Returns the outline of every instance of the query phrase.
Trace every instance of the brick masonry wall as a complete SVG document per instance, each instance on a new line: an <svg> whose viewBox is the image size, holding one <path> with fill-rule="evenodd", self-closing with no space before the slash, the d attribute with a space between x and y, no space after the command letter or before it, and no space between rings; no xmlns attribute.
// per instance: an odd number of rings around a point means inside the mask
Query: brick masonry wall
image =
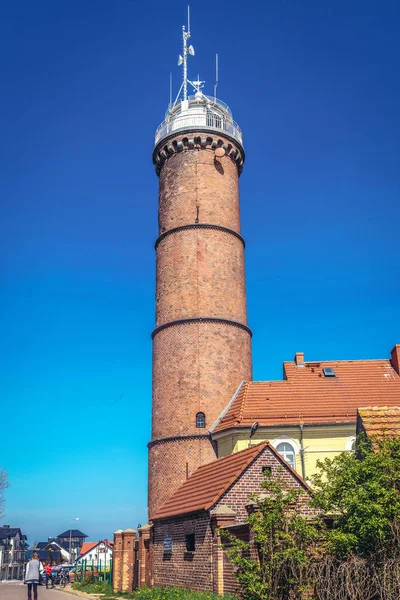
<svg viewBox="0 0 400 600"><path fill-rule="evenodd" d="M309 495L289 469L283 466L279 458L267 447L256 460L245 471L238 481L222 495L216 506L223 505L233 509L236 513L238 522L244 522L248 514L246 508L251 493L262 493L262 489L260 485L264 478L261 470L265 467L271 467L272 477L281 478L289 488L304 490L304 500L308 499ZM311 512L308 507L304 507L303 513L307 514Z"/></svg>
<svg viewBox="0 0 400 600"><path fill-rule="evenodd" d="M122 533L115 533L114 536L113 562L112 564L113 574L113 588L114 592L118 592L122 590L122 568L123 546Z"/></svg>
<svg viewBox="0 0 400 600"><path fill-rule="evenodd" d="M186 471L190 476L199 466L213 461L216 457L212 442L208 439L183 438L164 442L153 446L149 449L149 512L150 518L155 512L157 508L162 506L165 502L178 488L186 478Z"/></svg>
<svg viewBox="0 0 400 600"><path fill-rule="evenodd" d="M225 556L221 557L221 550L218 537L213 535L210 516L208 512L195 515L178 517L154 522L154 533L153 542L154 564L153 568L154 584L169 587L176 586L205 591L217 591L218 577L222 576L224 593L234 593L237 587L234 575L234 568ZM244 523L248 514L246 506L252 493L263 493L260 484L264 478L262 467L270 467L273 475L283 479L289 488L298 488L304 492L304 501L309 500L309 494L290 470L283 466L279 458L267 448L245 471L241 476L221 497L214 508L224 505L236 512L236 524L231 529L234 534L246 541L251 539L248 528ZM196 550L192 553L186 553L185 533L196 533ZM164 537L172 536L172 554L164 555ZM304 505L301 509L302 514L311 514L311 510ZM255 549L252 556L256 558Z"/></svg>
<svg viewBox="0 0 400 600"><path fill-rule="evenodd" d="M227 156L216 160L212 148L189 150L170 156L163 166L160 174L159 191L159 230L160 234L172 228L193 223L198 217L200 222L220 225L240 232L239 190L238 183L238 171L237 166L233 160Z"/></svg>
<svg viewBox="0 0 400 600"><path fill-rule="evenodd" d="M228 558L225 552L223 550L223 590L224 594L237 594L238 590L238 584L235 575L235 567ZM248 525L238 526L229 528L230 532L239 539L247 543L250 542L250 533ZM229 542L222 536L221 540L223 546L229 547ZM251 557L255 560L255 555Z"/></svg>
<svg viewBox="0 0 400 600"><path fill-rule="evenodd" d="M167 236L159 244L157 250L157 283L156 302L157 326L178 319L202 316L226 318L247 324L246 297L244 263L244 246L240 239L224 231L209 229L188 229Z"/></svg>
<svg viewBox="0 0 400 600"><path fill-rule="evenodd" d="M213 580L212 555L213 549L209 513L203 513L197 516L167 520L154 524L154 559L153 574L155 586L178 587L207 591L213 591ZM185 535L188 533L195 533L196 541L196 552L186 552ZM172 554L164 554L164 538L172 536Z"/></svg>
<svg viewBox="0 0 400 600"><path fill-rule="evenodd" d="M183 151L168 155L161 166L159 190L159 233L164 234L177 227L190 225L194 227L165 235L157 244L156 321L157 327L179 319L218 318L247 324L244 259L244 244L237 236L225 231L195 227L196 223L224 227L239 233L240 227L238 167L234 159L227 156L217 159L211 147L187 147ZM251 338L249 332L240 327L222 322L195 321L166 328L156 333L153 342L153 400L152 441L181 436L204 435L228 403L242 379L252 379L251 350ZM190 440L150 446L149 457L149 512L150 516L172 494L197 467L216 458L212 445L208 440ZM195 421L196 412L204 412L206 416L206 429L197 429ZM218 142L232 146L232 141L222 138ZM180 134L175 140L182 140L186 135ZM193 132L189 135L195 140L197 135Z"/></svg>
<svg viewBox="0 0 400 600"><path fill-rule="evenodd" d="M222 323L212 322L195 322L167 328L159 332L153 341L153 418L152 439L191 434L206 434L209 428L227 405L242 379L250 379L252 374L251 361L251 340L249 334L243 329ZM200 411L204 412L206 417L206 429L196 429L195 414Z"/></svg>
<svg viewBox="0 0 400 600"><path fill-rule="evenodd" d="M136 556L135 547L136 531L132 531L132 533L127 533L126 530L123 534L123 543L122 566L122 581L121 590L124 592L132 592L134 585L135 566Z"/></svg>

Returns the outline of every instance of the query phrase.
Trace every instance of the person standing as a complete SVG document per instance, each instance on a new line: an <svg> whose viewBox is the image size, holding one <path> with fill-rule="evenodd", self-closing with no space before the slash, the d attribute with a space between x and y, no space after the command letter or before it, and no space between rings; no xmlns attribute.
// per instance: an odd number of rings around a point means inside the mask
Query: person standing
<svg viewBox="0 0 400 600"><path fill-rule="evenodd" d="M48 563L45 568L46 576L46 588L50 587L53 588L52 570L52 566Z"/></svg>
<svg viewBox="0 0 400 600"><path fill-rule="evenodd" d="M34 600L38 600L38 595L37 588L39 583L40 577L40 565L38 553L34 552L31 560L27 563L25 575L25 580L28 586L28 600L32 600L32 587L33 591Z"/></svg>

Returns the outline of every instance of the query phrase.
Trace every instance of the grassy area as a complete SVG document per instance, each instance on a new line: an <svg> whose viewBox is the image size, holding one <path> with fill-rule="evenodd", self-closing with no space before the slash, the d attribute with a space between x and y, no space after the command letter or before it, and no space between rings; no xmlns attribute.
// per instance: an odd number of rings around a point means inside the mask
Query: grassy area
<svg viewBox="0 0 400 600"><path fill-rule="evenodd" d="M81 583L77 582L72 584L72 588L91 594L105 594L101 600L110 600L114 598L123 598L129 600L238 600L234 595L226 595L221 597L211 593L206 593L177 588L140 588L132 594L120 593L114 593L109 583Z"/></svg>
<svg viewBox="0 0 400 600"><path fill-rule="evenodd" d="M93 594L106 594L106 596L114 596L113 592L112 587L109 583L92 583L89 581L82 582L75 582L71 584L73 589L82 591L86 593Z"/></svg>
<svg viewBox="0 0 400 600"><path fill-rule="evenodd" d="M173 588L140 588L133 594L134 600L221 600L221 597L215 594L193 591L187 589ZM237 600L235 596L231 595L231 596L225 595L227 596L222 597L223 600Z"/></svg>

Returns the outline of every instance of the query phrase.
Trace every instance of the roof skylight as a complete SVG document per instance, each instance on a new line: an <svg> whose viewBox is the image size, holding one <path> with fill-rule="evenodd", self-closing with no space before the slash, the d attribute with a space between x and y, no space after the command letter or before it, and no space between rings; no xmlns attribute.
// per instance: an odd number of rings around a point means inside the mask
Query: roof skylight
<svg viewBox="0 0 400 600"><path fill-rule="evenodd" d="M325 377L335 377L335 372L333 368L323 368L323 372Z"/></svg>

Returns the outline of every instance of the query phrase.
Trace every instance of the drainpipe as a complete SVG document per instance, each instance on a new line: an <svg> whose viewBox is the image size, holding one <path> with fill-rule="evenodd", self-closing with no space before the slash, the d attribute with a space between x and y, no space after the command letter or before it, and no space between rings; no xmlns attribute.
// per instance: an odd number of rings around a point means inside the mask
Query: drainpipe
<svg viewBox="0 0 400 600"><path fill-rule="evenodd" d="M303 436L303 431L304 427L303 424L300 424L300 450L301 462L302 476L305 481L306 476L305 469L304 449Z"/></svg>

